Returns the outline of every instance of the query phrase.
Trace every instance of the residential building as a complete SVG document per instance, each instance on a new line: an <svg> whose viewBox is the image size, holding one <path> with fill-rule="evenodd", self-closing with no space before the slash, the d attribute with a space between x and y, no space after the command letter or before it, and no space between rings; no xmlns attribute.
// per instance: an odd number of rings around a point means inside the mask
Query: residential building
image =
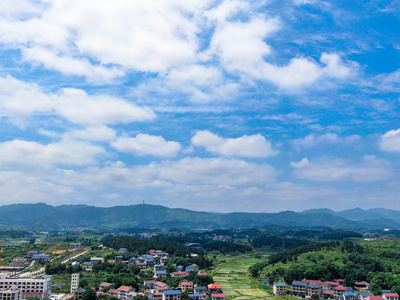
<svg viewBox="0 0 400 300"><path fill-rule="evenodd" d="M354 292L344 292L343 295L344 300L358 300L358 295L359 297L358 293Z"/></svg>
<svg viewBox="0 0 400 300"><path fill-rule="evenodd" d="M86 289L82 288L80 288L74 291L75 298L82 298L84 293L86 292Z"/></svg>
<svg viewBox="0 0 400 300"><path fill-rule="evenodd" d="M80 274L78 273L74 273L72 274L71 275L71 288L70 293L73 294L75 290L77 290L79 288L79 284Z"/></svg>
<svg viewBox="0 0 400 300"><path fill-rule="evenodd" d="M211 300L224 300L226 299L226 295L223 293L216 293L211 295Z"/></svg>
<svg viewBox="0 0 400 300"><path fill-rule="evenodd" d="M194 300L205 300L205 298L204 294L188 294L189 297Z"/></svg>
<svg viewBox="0 0 400 300"><path fill-rule="evenodd" d="M165 271L165 266L162 264L156 264L154 267L154 271Z"/></svg>
<svg viewBox="0 0 400 300"><path fill-rule="evenodd" d="M179 290L172 290L168 291L164 291L163 293L163 296L162 300L181 300L181 291Z"/></svg>
<svg viewBox="0 0 400 300"><path fill-rule="evenodd" d="M76 249L77 248L81 248L82 247L81 243L70 243L69 246L69 248L72 248Z"/></svg>
<svg viewBox="0 0 400 300"><path fill-rule="evenodd" d="M187 276L187 273L185 272L173 272L172 274L171 272L171 277L176 278L182 278Z"/></svg>
<svg viewBox="0 0 400 300"><path fill-rule="evenodd" d="M274 283L273 287L273 291L276 296L279 295L284 295L286 294L287 286L285 283Z"/></svg>
<svg viewBox="0 0 400 300"><path fill-rule="evenodd" d="M32 256L32 260L43 261L47 262L51 260L51 256L48 254L35 254Z"/></svg>
<svg viewBox="0 0 400 300"><path fill-rule="evenodd" d="M193 291L194 287L194 283L190 281L183 281L179 284L178 289L179 289L183 292L184 291Z"/></svg>
<svg viewBox="0 0 400 300"><path fill-rule="evenodd" d="M120 248L119 251L121 253L125 253L129 250L126 248Z"/></svg>
<svg viewBox="0 0 400 300"><path fill-rule="evenodd" d="M215 284L210 284L207 286L208 288L209 293L211 294L216 293L220 293L222 290L221 286L218 284L217 284L213 283Z"/></svg>
<svg viewBox="0 0 400 300"><path fill-rule="evenodd" d="M90 260L90 262L97 263L103 263L105 262L104 258L100 257L92 257Z"/></svg>
<svg viewBox="0 0 400 300"><path fill-rule="evenodd" d="M399 300L399 295L396 293L383 293L382 296L383 299L386 300Z"/></svg>
<svg viewBox="0 0 400 300"><path fill-rule="evenodd" d="M338 298L344 295L342 294L349 291L350 290L346 287L342 286L338 286L333 289L334 293L334 296Z"/></svg>
<svg viewBox="0 0 400 300"><path fill-rule="evenodd" d="M29 251L27 255L28 260L29 259L32 259L33 255L36 255L40 253L37 251Z"/></svg>
<svg viewBox="0 0 400 300"><path fill-rule="evenodd" d="M367 297L374 296L374 294L369 292L365 292L367 293L360 293L358 298L360 299L358 300L366 300Z"/></svg>
<svg viewBox="0 0 400 300"><path fill-rule="evenodd" d="M128 294L135 291L135 289L129 286L122 286L117 289L117 295L118 299L122 300L126 300L129 299Z"/></svg>
<svg viewBox="0 0 400 300"><path fill-rule="evenodd" d="M307 290L308 284L306 282L302 282L294 281L292 283L292 292L295 293L304 294L304 296L307 292Z"/></svg>
<svg viewBox="0 0 400 300"><path fill-rule="evenodd" d="M52 276L46 275L39 278L0 278L0 289L9 289L14 286L18 287L21 291L21 299L31 298L35 298L42 299L51 295Z"/></svg>
<svg viewBox="0 0 400 300"><path fill-rule="evenodd" d="M105 289L112 286L112 285L111 283L103 282L99 285L99 289L100 291L104 291L104 289Z"/></svg>
<svg viewBox="0 0 400 300"><path fill-rule="evenodd" d="M87 271L91 271L93 268L94 263L92 261L90 262L86 262L82 263L82 268Z"/></svg>
<svg viewBox="0 0 400 300"><path fill-rule="evenodd" d="M123 256L116 256L115 259L116 262L122 262L123 260Z"/></svg>
<svg viewBox="0 0 400 300"><path fill-rule="evenodd" d="M309 285L307 289L307 295L310 296L316 295L321 296L323 291L323 290L322 286L314 284L310 285Z"/></svg>
<svg viewBox="0 0 400 300"><path fill-rule="evenodd" d="M162 282L158 281L154 283L154 288L155 292L162 292L170 289L170 287L166 284Z"/></svg>
<svg viewBox="0 0 400 300"><path fill-rule="evenodd" d="M167 276L167 271L155 271L154 274L154 278L158 279L162 278L166 278Z"/></svg>

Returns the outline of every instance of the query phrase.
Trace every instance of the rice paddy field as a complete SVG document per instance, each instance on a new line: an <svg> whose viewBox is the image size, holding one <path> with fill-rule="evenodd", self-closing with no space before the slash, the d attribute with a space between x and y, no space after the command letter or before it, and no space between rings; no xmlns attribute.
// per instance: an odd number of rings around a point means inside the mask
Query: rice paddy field
<svg viewBox="0 0 400 300"><path fill-rule="evenodd" d="M214 281L221 286L228 299L269 299L273 299L277 298L272 294L272 289L261 285L259 280L247 275L247 271L250 266L260 261L260 259L241 257L232 257L225 259L214 268L213 277Z"/></svg>

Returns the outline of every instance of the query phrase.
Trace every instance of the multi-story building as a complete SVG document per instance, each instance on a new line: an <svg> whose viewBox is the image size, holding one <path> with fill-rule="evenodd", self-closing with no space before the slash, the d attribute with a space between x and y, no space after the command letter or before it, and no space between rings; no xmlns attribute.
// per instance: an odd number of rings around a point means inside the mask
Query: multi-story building
<svg viewBox="0 0 400 300"><path fill-rule="evenodd" d="M79 282L80 274L78 273L74 273L72 274L71 275L71 288L70 293L73 294L75 290L77 290L79 287Z"/></svg>
<svg viewBox="0 0 400 300"><path fill-rule="evenodd" d="M276 296L281 295L285 295L286 293L287 285L284 283L274 283L273 287L273 291Z"/></svg>
<svg viewBox="0 0 400 300"><path fill-rule="evenodd" d="M7 289L0 289L0 300L21 300L21 291L17 286L13 286Z"/></svg>
<svg viewBox="0 0 400 300"><path fill-rule="evenodd" d="M42 299L46 297L50 297L51 291L52 280L52 276L46 275L39 278L4 278L0 279L0 289L10 289L14 286L21 290L21 299L31 298L35 298Z"/></svg>
<svg viewBox="0 0 400 300"><path fill-rule="evenodd" d="M301 282L293 281L292 284L292 292L297 293L303 294L305 295L307 291L308 284L305 282Z"/></svg>
<svg viewBox="0 0 400 300"><path fill-rule="evenodd" d="M163 296L162 300L181 300L181 291L179 290L168 290L170 291L165 291L163 292Z"/></svg>

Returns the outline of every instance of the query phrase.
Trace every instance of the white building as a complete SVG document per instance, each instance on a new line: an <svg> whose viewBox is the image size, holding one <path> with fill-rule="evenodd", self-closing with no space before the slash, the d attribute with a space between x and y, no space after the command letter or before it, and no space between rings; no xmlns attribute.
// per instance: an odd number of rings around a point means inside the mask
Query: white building
<svg viewBox="0 0 400 300"><path fill-rule="evenodd" d="M21 292L21 299L31 298L35 298L42 299L46 297L50 297L51 292L52 280L52 276L46 275L39 278L6 278L0 279L0 289L12 289L15 285Z"/></svg>
<svg viewBox="0 0 400 300"><path fill-rule="evenodd" d="M73 273L71 276L71 289L70 293L73 294L75 290L77 290L79 287L79 281L80 277L79 273Z"/></svg>
<svg viewBox="0 0 400 300"><path fill-rule="evenodd" d="M0 300L21 300L21 290L16 286L12 286L11 288L5 289L0 289Z"/></svg>

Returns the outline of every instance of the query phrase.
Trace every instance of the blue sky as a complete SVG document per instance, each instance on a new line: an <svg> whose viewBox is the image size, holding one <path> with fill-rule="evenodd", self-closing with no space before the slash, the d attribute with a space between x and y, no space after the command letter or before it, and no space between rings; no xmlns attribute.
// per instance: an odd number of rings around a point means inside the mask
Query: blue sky
<svg viewBox="0 0 400 300"><path fill-rule="evenodd" d="M197 0L132 1L86 0L0 0L0 204L45 202L53 205L78 204L105 206L137 204L142 202L196 210L228 212L234 211L271 212L325 207L337 210L359 207L365 208L382 207L397 209L400 192L400 139L399 104L400 80L400 4L396 1L334 1L300 0L285 1Z"/></svg>

